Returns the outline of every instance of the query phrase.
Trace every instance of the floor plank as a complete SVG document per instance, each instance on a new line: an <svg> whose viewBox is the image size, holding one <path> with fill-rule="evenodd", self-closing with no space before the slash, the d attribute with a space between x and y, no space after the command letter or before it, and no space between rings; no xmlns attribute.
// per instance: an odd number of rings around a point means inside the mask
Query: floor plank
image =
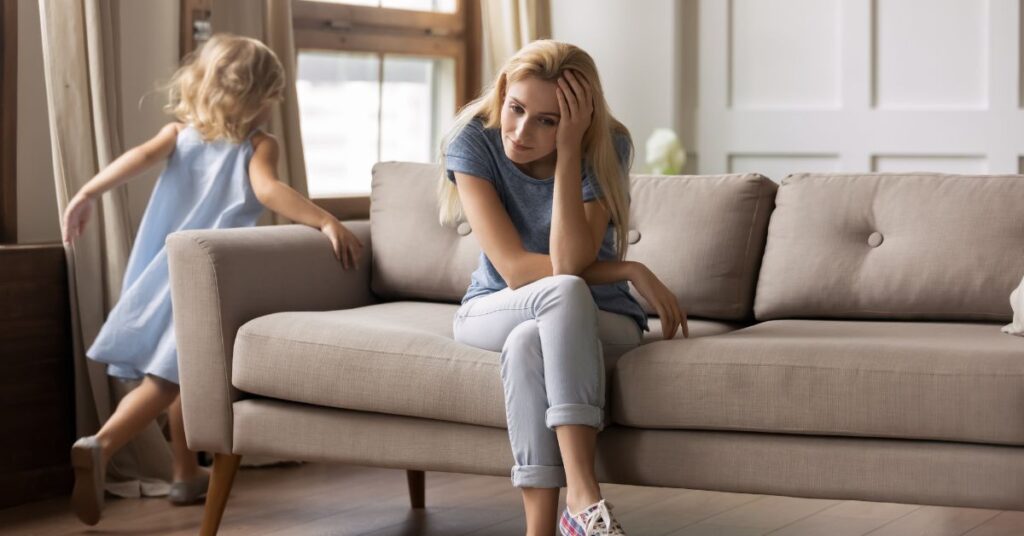
<svg viewBox="0 0 1024 536"><path fill-rule="evenodd" d="M895 520L875 530L868 533L872 536L905 536L910 535L945 536L961 536L998 515L1000 511L981 509L925 506Z"/></svg>
<svg viewBox="0 0 1024 536"><path fill-rule="evenodd" d="M690 536L714 534L762 535L813 515L840 502L830 500L789 498L791 497L764 496L693 524L671 534L675 536Z"/></svg>

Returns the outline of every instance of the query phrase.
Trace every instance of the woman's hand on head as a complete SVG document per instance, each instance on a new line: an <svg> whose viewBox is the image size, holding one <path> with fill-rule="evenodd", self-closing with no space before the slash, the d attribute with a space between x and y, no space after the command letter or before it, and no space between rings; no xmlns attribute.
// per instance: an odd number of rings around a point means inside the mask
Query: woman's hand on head
<svg viewBox="0 0 1024 536"><path fill-rule="evenodd" d="M589 82L581 75L567 69L557 81L556 95L559 107L560 116L556 138L556 150L560 153L580 151L584 135L591 124L594 107L592 91Z"/></svg>
<svg viewBox="0 0 1024 536"><path fill-rule="evenodd" d="M630 279L636 289L655 310L662 324L663 337L667 340L675 337L677 328L681 327L684 338L688 338L689 334L686 311L679 307L677 299L673 292L669 289L644 265L640 263L633 263L634 269Z"/></svg>
<svg viewBox="0 0 1024 536"><path fill-rule="evenodd" d="M322 225L320 229L328 238L331 242L335 256L341 261L345 269L353 268L357 268L361 257L364 246L357 237L334 217L329 217Z"/></svg>
<svg viewBox="0 0 1024 536"><path fill-rule="evenodd" d="M86 225L92 213L95 201L93 197L81 191L73 197L66 208L62 221L61 229L64 242L70 244L83 234Z"/></svg>

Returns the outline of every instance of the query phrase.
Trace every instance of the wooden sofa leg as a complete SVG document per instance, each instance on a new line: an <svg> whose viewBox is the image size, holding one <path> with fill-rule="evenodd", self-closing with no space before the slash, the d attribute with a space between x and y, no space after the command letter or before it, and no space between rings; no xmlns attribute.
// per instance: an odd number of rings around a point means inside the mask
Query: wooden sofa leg
<svg viewBox="0 0 1024 536"><path fill-rule="evenodd" d="M425 508L425 471L407 470L407 477L409 492L411 507L414 509L421 509Z"/></svg>
<svg viewBox="0 0 1024 536"><path fill-rule="evenodd" d="M241 455L215 453L214 457L213 468L204 509L204 513L200 532L201 536L216 536L241 459Z"/></svg>

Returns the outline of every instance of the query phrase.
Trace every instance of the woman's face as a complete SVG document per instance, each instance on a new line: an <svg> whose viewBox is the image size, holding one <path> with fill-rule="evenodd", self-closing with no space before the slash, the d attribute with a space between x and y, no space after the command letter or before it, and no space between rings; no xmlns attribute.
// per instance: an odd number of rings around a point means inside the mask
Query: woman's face
<svg viewBox="0 0 1024 536"><path fill-rule="evenodd" d="M559 108L555 91L556 84L533 77L527 77L508 85L500 117L503 148L507 157L515 163L522 165L537 161L553 155L556 145L556 136L559 119Z"/></svg>

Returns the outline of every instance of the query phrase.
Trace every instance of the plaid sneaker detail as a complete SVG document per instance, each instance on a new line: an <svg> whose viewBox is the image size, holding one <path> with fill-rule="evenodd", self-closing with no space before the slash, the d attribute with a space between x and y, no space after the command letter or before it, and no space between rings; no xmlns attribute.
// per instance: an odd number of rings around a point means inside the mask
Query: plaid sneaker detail
<svg viewBox="0 0 1024 536"><path fill-rule="evenodd" d="M626 536L621 526L611 513L612 505L603 499L578 514L572 515L567 507L562 513L559 523L559 528L562 536Z"/></svg>

